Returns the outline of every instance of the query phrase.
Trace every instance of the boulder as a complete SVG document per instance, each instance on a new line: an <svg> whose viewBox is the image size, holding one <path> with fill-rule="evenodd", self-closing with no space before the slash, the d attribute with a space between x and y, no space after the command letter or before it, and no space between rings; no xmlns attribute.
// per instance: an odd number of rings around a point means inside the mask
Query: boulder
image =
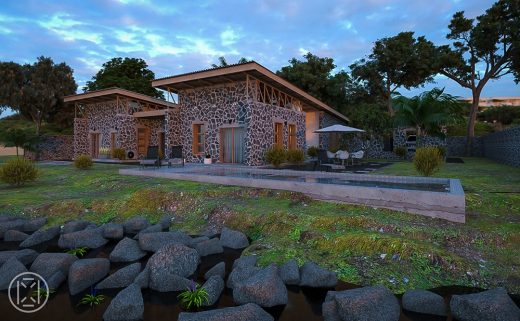
<svg viewBox="0 0 520 321"><path fill-rule="evenodd" d="M151 225L144 229L140 231L138 235L146 233L162 232L163 230L163 229L162 225L158 224L154 224L156 225Z"/></svg>
<svg viewBox="0 0 520 321"><path fill-rule="evenodd" d="M85 230L94 229L98 228L99 226L97 224L93 223L89 223L85 228Z"/></svg>
<svg viewBox="0 0 520 321"><path fill-rule="evenodd" d="M402 305L403 309L414 312L442 316L447 316L447 308L443 297L437 294L430 291L424 290L409 290L404 293L402 300Z"/></svg>
<svg viewBox="0 0 520 321"><path fill-rule="evenodd" d="M124 232L127 234L135 234L148 227L150 224L146 218L140 217L134 217L130 219L123 223Z"/></svg>
<svg viewBox="0 0 520 321"><path fill-rule="evenodd" d="M1 240L4 236L5 232L9 230L16 230L20 231L22 230L24 225L27 221L23 219L16 218L16 219L7 220L2 222L0 222L0 238Z"/></svg>
<svg viewBox="0 0 520 321"><path fill-rule="evenodd" d="M66 274L65 274L60 271L56 271L50 278L46 279L47 284L50 289L56 289L64 282L66 278Z"/></svg>
<svg viewBox="0 0 520 321"><path fill-rule="evenodd" d="M118 270L100 282L96 285L96 289L121 288L126 287L133 283L135 279L139 273L141 269L141 263L135 263L127 266Z"/></svg>
<svg viewBox="0 0 520 321"><path fill-rule="evenodd" d="M23 264L26 265L30 264L38 257L39 253L34 250L30 249L23 249L23 250L1 251L0 252L0 265L6 262L7 261L12 257L14 257Z"/></svg>
<svg viewBox="0 0 520 321"><path fill-rule="evenodd" d="M216 304L220 297L220 296L224 289L225 285L224 280L219 276L215 275L211 277L201 286L205 289L208 294L208 301L204 302L203 306L211 306L215 304Z"/></svg>
<svg viewBox="0 0 520 321"><path fill-rule="evenodd" d="M144 309L144 303L140 287L136 284L131 284L131 285L119 292L113 299L103 315L103 321L135 321L143 319Z"/></svg>
<svg viewBox="0 0 520 321"><path fill-rule="evenodd" d="M163 279L161 283L157 282L152 282L150 277L149 288L156 291L161 292L182 291L187 289L193 287L194 281L187 278L176 275L172 275L169 277Z"/></svg>
<svg viewBox="0 0 520 321"><path fill-rule="evenodd" d="M149 286L150 269L147 265L137 276L134 280L134 283L138 284L142 289L150 287Z"/></svg>
<svg viewBox="0 0 520 321"><path fill-rule="evenodd" d="M82 220L73 220L75 221L70 221L64 224L62 231L62 235L63 234L71 233L83 230L90 224L90 222Z"/></svg>
<svg viewBox="0 0 520 321"><path fill-rule="evenodd" d="M73 295L77 294L93 285L105 277L109 273L110 267L110 261L105 258L93 258L91 259L83 259L75 261L70 267L68 275L68 282L70 294Z"/></svg>
<svg viewBox="0 0 520 321"><path fill-rule="evenodd" d="M6 215L0 215L0 223L3 222L4 222L15 220L20 218L12 216Z"/></svg>
<svg viewBox="0 0 520 321"><path fill-rule="evenodd" d="M346 321L373 320L384 321L398 321L400 317L400 306L398 301L392 292L382 285L372 286L342 291L329 291L325 299L322 309L325 321L339 320Z"/></svg>
<svg viewBox="0 0 520 321"><path fill-rule="evenodd" d="M169 230L169 228L173 219L173 216L169 215L163 215L160 220L159 220L157 224L160 224L162 228L162 230Z"/></svg>
<svg viewBox="0 0 520 321"><path fill-rule="evenodd" d="M280 268L280 276L284 283L288 285L298 285L300 282L300 277L299 268L297 262L293 259L292 259L283 264Z"/></svg>
<svg viewBox="0 0 520 321"><path fill-rule="evenodd" d="M453 295L450 304L452 316L457 320L462 321L472 321L476 320L480 321L509 320L516 321L520 320L520 310L509 296L507 292L503 287L477 293L462 295Z"/></svg>
<svg viewBox="0 0 520 321"><path fill-rule="evenodd" d="M103 226L103 231L102 236L105 238L118 240L123 238L124 236L124 230L122 225L120 224L112 223L108 223L104 225Z"/></svg>
<svg viewBox="0 0 520 321"><path fill-rule="evenodd" d="M201 242L209 240L210 238L206 236L197 236L199 237L192 238L191 242L192 244L190 245L194 247L197 244Z"/></svg>
<svg viewBox="0 0 520 321"><path fill-rule="evenodd" d="M225 277L225 262L220 262L207 271L204 275L205 280L208 280L210 277L215 276L220 276L223 280Z"/></svg>
<svg viewBox="0 0 520 321"><path fill-rule="evenodd" d="M229 229L229 228L224 227L222 230L220 238L220 243L221 241L222 246L234 249L241 249L246 247L249 246L249 242L245 234L239 231Z"/></svg>
<svg viewBox="0 0 520 321"><path fill-rule="evenodd" d="M274 318L260 307L258 305L250 303L241 306L224 308L192 313L186 312L182 312L179 314L178 321L223 321L227 320L268 321L274 321Z"/></svg>
<svg viewBox="0 0 520 321"><path fill-rule="evenodd" d="M138 242L127 237L119 242L112 251L109 256L110 261L115 262L130 262L138 260L145 256L146 254L139 246Z"/></svg>
<svg viewBox="0 0 520 321"><path fill-rule="evenodd" d="M20 248L23 248L32 247L51 240L58 236L60 232L60 228L59 226L55 226L47 229L43 229L43 228L38 230L32 234L19 245Z"/></svg>
<svg viewBox="0 0 520 321"><path fill-rule="evenodd" d="M236 285L246 280L251 277L255 274L259 272L261 268L253 266L247 265L237 265L231 272L228 277L227 282L226 284L228 288L235 289Z"/></svg>
<svg viewBox="0 0 520 321"><path fill-rule="evenodd" d="M209 240L198 242L195 246L195 248L201 257L225 252L218 238L214 238Z"/></svg>
<svg viewBox="0 0 520 321"><path fill-rule="evenodd" d="M233 262L232 269L234 269L237 267L252 267L256 266L257 262L257 258L255 255L252 255L248 256L242 256L237 259Z"/></svg>
<svg viewBox="0 0 520 321"><path fill-rule="evenodd" d="M197 251L182 244L172 243L174 244L167 244L152 255L147 264L150 269L150 288L159 291L176 291L174 290L167 290L174 285L172 279L176 276L184 278L193 274L196 270L200 261L200 258Z"/></svg>
<svg viewBox="0 0 520 321"><path fill-rule="evenodd" d="M94 229L85 229L80 231L64 234L61 235L58 241L58 246L63 249L73 249L82 247L86 247L92 249L98 248L106 244L109 241L103 237L103 227L99 227Z"/></svg>
<svg viewBox="0 0 520 321"><path fill-rule="evenodd" d="M76 256L65 253L40 253L37 257L32 264L29 271L37 273L45 279L49 278L58 271L60 271L67 276L70 266L79 259Z"/></svg>
<svg viewBox="0 0 520 321"><path fill-rule="evenodd" d="M190 236L182 232L176 231L169 231L171 232L166 232L146 233L141 235L139 239L139 245L142 250L151 252L155 252L166 245L174 243L183 244L189 246L192 244L192 240Z"/></svg>
<svg viewBox="0 0 520 321"><path fill-rule="evenodd" d="M331 271L324 269L320 267L316 264L312 262L306 262L300 269L300 286L304 286L320 288L330 288L334 287L337 283L337 278L335 273Z"/></svg>
<svg viewBox="0 0 520 321"><path fill-rule="evenodd" d="M34 232L38 230L44 226L47 222L47 218L43 217L41 218L36 218L28 221L23 225L22 230L22 231L27 232Z"/></svg>
<svg viewBox="0 0 520 321"><path fill-rule="evenodd" d="M8 289L11 282L18 274L22 273L27 272L26 266L19 261L14 257L12 257L0 267L0 290L4 290Z"/></svg>
<svg viewBox="0 0 520 321"><path fill-rule="evenodd" d="M29 237L29 235L23 232L15 230L9 230L5 232L4 237L4 241L9 242L18 242L23 241Z"/></svg>
<svg viewBox="0 0 520 321"><path fill-rule="evenodd" d="M278 269L276 265L271 265L263 269L244 281L237 283L233 289L233 297L236 304L254 303L259 305L262 307L270 307L287 304L288 300L288 294L287 289L284 284L278 273Z"/></svg>

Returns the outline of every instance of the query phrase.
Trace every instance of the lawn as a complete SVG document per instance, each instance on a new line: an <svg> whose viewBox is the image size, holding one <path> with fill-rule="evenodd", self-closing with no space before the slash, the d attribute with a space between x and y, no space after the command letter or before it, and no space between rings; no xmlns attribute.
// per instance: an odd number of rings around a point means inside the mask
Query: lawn
<svg viewBox="0 0 520 321"><path fill-rule="evenodd" d="M256 253L263 264L295 258L300 262L310 259L336 271L343 281L359 284L384 284L398 294L409 288L432 288L445 285L460 285L486 288L505 285L510 292L520 294L520 170L483 159L467 158L464 164L446 164L436 176L460 178L467 193L467 224L460 224L382 209L312 200L305 196L297 193L252 189L161 179L117 175L121 166L95 164L93 169L85 171L76 170L71 165L61 166L40 164L41 176L38 181L22 188L16 189L0 184L0 212L29 216L46 216L50 218L49 225L58 224L71 219L81 218L97 222L120 221L135 215L143 215L154 221L164 214L172 214L176 217L172 229L182 229L193 234L201 233L204 229L225 224L243 231L254 241L245 253ZM398 162L375 173L377 174L416 175L410 162Z"/></svg>

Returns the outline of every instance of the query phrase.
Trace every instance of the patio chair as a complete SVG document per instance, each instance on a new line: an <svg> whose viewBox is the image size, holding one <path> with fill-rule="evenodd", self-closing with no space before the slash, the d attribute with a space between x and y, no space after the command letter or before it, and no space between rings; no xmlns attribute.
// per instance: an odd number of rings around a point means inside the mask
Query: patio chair
<svg viewBox="0 0 520 321"><path fill-rule="evenodd" d="M318 163L321 167L325 167L326 171L343 169L346 168L342 165L338 165L334 163L335 158L335 154L330 152L326 150L321 149L319 150L318 151Z"/></svg>
<svg viewBox="0 0 520 321"><path fill-rule="evenodd" d="M359 151L351 153L352 165L354 165L354 163L355 159L359 160L359 163L364 156L364 151L362 150Z"/></svg>
<svg viewBox="0 0 520 321"><path fill-rule="evenodd" d="M178 167L183 167L185 163L184 162L183 152L182 149L182 145L178 145L176 146L172 146L170 156L168 159L168 161L167 165L169 168L173 166Z"/></svg>
<svg viewBox="0 0 520 321"><path fill-rule="evenodd" d="M146 166L151 166L160 167L159 148L158 146L149 146L147 149L147 153L145 157L140 159L140 168L144 168Z"/></svg>
<svg viewBox="0 0 520 321"><path fill-rule="evenodd" d="M347 166L348 164L349 153L346 151L339 150L336 154L337 158L340 160L342 165L345 165L345 161L347 161Z"/></svg>

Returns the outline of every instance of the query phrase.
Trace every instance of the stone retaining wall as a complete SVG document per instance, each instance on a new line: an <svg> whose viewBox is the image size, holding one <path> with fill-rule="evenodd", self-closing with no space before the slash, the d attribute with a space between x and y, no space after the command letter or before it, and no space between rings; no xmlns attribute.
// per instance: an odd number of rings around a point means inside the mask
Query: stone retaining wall
<svg viewBox="0 0 520 321"><path fill-rule="evenodd" d="M484 156L498 162L518 167L520 167L520 125L515 127L511 128L482 137L482 148Z"/></svg>
<svg viewBox="0 0 520 321"><path fill-rule="evenodd" d="M38 160L72 160L74 152L74 139L72 135L61 135L57 136L42 136L41 140L37 148L39 152L37 153L27 151L25 155L29 158L35 160L38 158Z"/></svg>

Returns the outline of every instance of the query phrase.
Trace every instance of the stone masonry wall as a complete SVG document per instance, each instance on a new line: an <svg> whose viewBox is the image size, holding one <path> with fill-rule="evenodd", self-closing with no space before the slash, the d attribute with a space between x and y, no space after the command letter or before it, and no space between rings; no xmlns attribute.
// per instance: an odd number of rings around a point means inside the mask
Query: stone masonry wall
<svg viewBox="0 0 520 321"><path fill-rule="evenodd" d="M88 127L88 123L86 118L74 118L74 146L73 148L74 152L73 157L75 158L81 155L89 154L89 148Z"/></svg>
<svg viewBox="0 0 520 321"><path fill-rule="evenodd" d="M26 151L25 156L30 159L36 160L38 157L38 160L72 160L74 155L74 137L71 135L57 135L53 136L42 136L40 142L37 147L38 153Z"/></svg>
<svg viewBox="0 0 520 321"><path fill-rule="evenodd" d="M493 133L483 137L483 152L484 156L498 162L518 167L520 167L520 126L516 126L499 132Z"/></svg>

